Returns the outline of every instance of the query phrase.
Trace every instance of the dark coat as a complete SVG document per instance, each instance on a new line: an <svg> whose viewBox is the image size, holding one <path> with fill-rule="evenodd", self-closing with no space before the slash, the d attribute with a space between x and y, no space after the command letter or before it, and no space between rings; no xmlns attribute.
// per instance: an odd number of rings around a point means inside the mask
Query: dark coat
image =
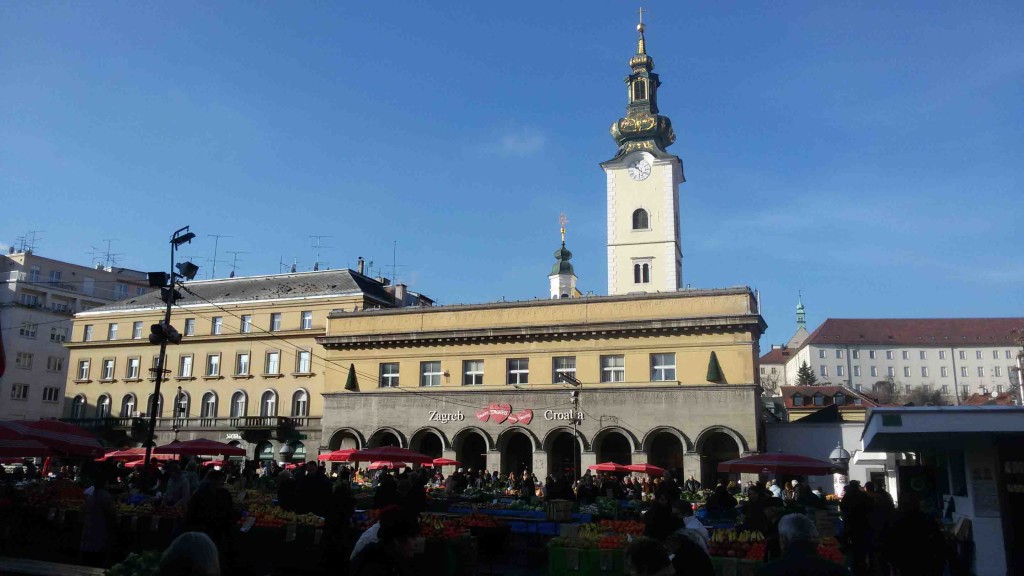
<svg viewBox="0 0 1024 576"><path fill-rule="evenodd" d="M813 548L805 549L791 549L785 552L781 558L767 563L757 570L756 576L850 576L849 571L844 567L836 563L820 557Z"/></svg>

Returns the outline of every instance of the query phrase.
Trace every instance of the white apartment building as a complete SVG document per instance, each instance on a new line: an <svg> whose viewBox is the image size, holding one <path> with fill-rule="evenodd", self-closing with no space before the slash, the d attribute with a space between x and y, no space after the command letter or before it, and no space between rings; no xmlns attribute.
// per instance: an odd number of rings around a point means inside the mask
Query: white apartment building
<svg viewBox="0 0 1024 576"><path fill-rule="evenodd" d="M831 383L870 393L878 381L890 382L900 393L908 393L918 387L938 391L954 400L975 393L1005 392L1009 387L1021 348L1014 340L1024 328L1024 318L940 318L936 319L828 319L795 350L791 350L785 355L784 376L789 385L796 384L798 368L805 362L813 369L819 383ZM773 350L772 363L761 367L778 369L782 353Z"/></svg>
<svg viewBox="0 0 1024 576"><path fill-rule="evenodd" d="M127 269L99 266L92 268L54 260L36 255L30 251L12 252L0 255L0 333L6 368L0 378L0 419L58 418L62 415L67 377L69 352L62 344L70 338L73 314L150 291L145 273ZM148 336L149 327L127 326L123 329L139 333L139 337ZM110 334L97 334L95 338L109 338Z"/></svg>

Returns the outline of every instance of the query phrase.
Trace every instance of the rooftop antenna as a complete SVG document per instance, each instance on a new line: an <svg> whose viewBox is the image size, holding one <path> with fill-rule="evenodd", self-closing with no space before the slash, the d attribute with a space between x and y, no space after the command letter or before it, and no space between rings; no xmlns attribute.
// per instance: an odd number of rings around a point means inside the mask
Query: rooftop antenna
<svg viewBox="0 0 1024 576"><path fill-rule="evenodd" d="M219 238L228 238L233 237L228 235L214 234L209 234L206 236L215 238L214 253L213 259L211 262L211 279L215 278L216 265L218 261L217 257L218 253Z"/></svg>
<svg viewBox="0 0 1024 576"><path fill-rule="evenodd" d="M116 264L117 264L123 254L119 253L113 253L111 250L112 242L118 239L102 239L106 244L106 249L104 255L105 268L112 268Z"/></svg>
<svg viewBox="0 0 1024 576"><path fill-rule="evenodd" d="M19 245L19 252L31 252L35 250L36 244L37 242L42 240L42 238L38 238L37 234L44 232L40 230L30 230L23 236L18 237L16 241Z"/></svg>
<svg viewBox="0 0 1024 576"><path fill-rule="evenodd" d="M226 251L227 253L232 254L232 269L229 277L234 278L236 273L238 260L239 260L238 256L241 254L246 254L249 252L241 251Z"/></svg>
<svg viewBox="0 0 1024 576"><path fill-rule="evenodd" d="M283 256L279 256L279 273L283 273L285 269L286 265L283 260Z"/></svg>
<svg viewBox="0 0 1024 576"><path fill-rule="evenodd" d="M321 253L321 249L326 248L333 248L329 246L323 246L321 242L323 238L331 238L334 236L324 235L310 235L310 239L311 238L315 240L314 248L316 252L316 258L313 269L315 271L319 270L320 259Z"/></svg>
<svg viewBox="0 0 1024 576"><path fill-rule="evenodd" d="M398 285L397 278L397 240L393 240L393 264L392 285Z"/></svg>

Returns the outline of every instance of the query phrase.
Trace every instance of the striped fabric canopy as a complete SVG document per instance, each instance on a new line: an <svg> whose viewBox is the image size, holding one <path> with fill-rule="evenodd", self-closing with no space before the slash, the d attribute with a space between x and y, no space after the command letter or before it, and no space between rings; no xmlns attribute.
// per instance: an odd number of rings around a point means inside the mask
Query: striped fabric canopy
<svg viewBox="0 0 1024 576"><path fill-rule="evenodd" d="M0 429L6 433L12 433L17 435L10 440L31 441L43 446L45 453L36 455L58 455L98 457L102 455L104 451L103 447L93 434L77 426L56 420L38 420L36 421L0 421ZM22 444L21 449L28 450L34 448L30 445Z"/></svg>

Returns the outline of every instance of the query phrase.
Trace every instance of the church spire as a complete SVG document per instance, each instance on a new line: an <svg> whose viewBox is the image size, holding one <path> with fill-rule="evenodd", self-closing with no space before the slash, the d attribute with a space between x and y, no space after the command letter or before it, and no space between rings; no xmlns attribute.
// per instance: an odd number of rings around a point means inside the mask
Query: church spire
<svg viewBox="0 0 1024 576"><path fill-rule="evenodd" d="M658 114L657 93L661 83L658 74L653 73L654 65L653 58L647 54L645 34L646 27L642 19L643 9L640 13L640 21L636 28L638 33L637 52L629 61L631 73L625 80L628 91L628 103L626 115L613 124L610 131L612 136L619 145L617 157L636 150L645 150L657 156L669 156L664 150L676 140L669 118Z"/></svg>
<svg viewBox="0 0 1024 576"><path fill-rule="evenodd" d="M802 301L802 295L800 291L798 291L798 304L796 308L796 315L798 328L805 328L805 309L804 305Z"/></svg>
<svg viewBox="0 0 1024 576"><path fill-rule="evenodd" d="M572 253L565 247L565 225L569 222L563 212L559 218L561 238L561 247L553 253L556 260L549 275L550 295L552 299L576 297L576 277L571 263Z"/></svg>

